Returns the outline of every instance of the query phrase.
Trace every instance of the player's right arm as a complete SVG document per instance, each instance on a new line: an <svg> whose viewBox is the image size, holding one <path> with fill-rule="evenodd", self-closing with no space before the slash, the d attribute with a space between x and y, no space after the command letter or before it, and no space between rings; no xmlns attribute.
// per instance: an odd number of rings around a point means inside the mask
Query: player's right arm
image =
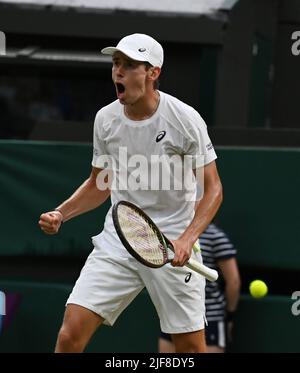
<svg viewBox="0 0 300 373"><path fill-rule="evenodd" d="M97 177L100 172L105 171L99 168L93 167L89 178L83 182L83 183L68 199L58 206L56 210L51 211L41 214L39 222L40 228L47 234L57 234L62 223L88 211L92 210L96 208L106 201L110 194L110 190L108 186L104 187L97 185Z"/></svg>

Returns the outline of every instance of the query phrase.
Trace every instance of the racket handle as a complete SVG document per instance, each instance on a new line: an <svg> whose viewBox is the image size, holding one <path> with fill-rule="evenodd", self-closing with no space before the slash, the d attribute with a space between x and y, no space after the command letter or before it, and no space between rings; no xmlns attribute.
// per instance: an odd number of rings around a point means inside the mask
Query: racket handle
<svg viewBox="0 0 300 373"><path fill-rule="evenodd" d="M218 278L218 273L217 271L206 266L197 261L197 260L190 258L188 262L184 265L186 266L192 270L193 270L202 275L207 279L212 282L217 280Z"/></svg>
<svg viewBox="0 0 300 373"><path fill-rule="evenodd" d="M188 262L184 265L186 266L192 270L202 275L208 280L212 282L216 281L218 278L218 272L202 264L198 261L194 259L190 258ZM163 235L163 237L169 249L174 252L174 248L172 243L171 242L167 237ZM174 257L173 258L169 258L168 262L172 262L172 261Z"/></svg>

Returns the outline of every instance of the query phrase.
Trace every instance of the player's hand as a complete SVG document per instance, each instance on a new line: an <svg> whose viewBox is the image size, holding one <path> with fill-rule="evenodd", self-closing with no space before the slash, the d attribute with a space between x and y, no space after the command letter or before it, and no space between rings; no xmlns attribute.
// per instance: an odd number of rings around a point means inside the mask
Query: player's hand
<svg viewBox="0 0 300 373"><path fill-rule="evenodd" d="M192 251L192 248L193 244L187 240L180 238L179 239L172 241L172 243L174 247L175 254L174 258L171 262L172 266L183 266L190 259Z"/></svg>
<svg viewBox="0 0 300 373"><path fill-rule="evenodd" d="M52 235L58 233L60 227L62 223L63 217L60 211L51 211L41 214L40 218L39 223L40 228L47 234Z"/></svg>

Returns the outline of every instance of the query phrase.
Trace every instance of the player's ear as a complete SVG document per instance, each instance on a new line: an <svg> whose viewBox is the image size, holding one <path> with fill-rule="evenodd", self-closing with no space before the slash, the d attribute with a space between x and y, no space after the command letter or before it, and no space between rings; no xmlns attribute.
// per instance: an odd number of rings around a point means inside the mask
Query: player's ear
<svg viewBox="0 0 300 373"><path fill-rule="evenodd" d="M155 80L159 77L161 70L161 68L157 67L151 67L148 71L149 75L148 75L151 80Z"/></svg>

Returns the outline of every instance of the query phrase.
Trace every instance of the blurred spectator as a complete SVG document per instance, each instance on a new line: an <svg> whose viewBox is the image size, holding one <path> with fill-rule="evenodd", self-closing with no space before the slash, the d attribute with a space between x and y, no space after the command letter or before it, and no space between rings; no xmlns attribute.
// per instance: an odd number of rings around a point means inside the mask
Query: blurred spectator
<svg viewBox="0 0 300 373"><path fill-rule="evenodd" d="M28 103L30 100L28 97L28 89L21 90L16 87L11 86L7 85L7 86L2 85L0 92L0 111L1 115L0 124L0 138L9 139L27 139L34 125L35 121L31 119L28 115Z"/></svg>
<svg viewBox="0 0 300 373"><path fill-rule="evenodd" d="M206 334L207 352L211 352L220 353L225 352L227 345L232 341L233 322L239 299L241 282L236 259L236 250L225 233L214 224L210 224L200 237L201 249L204 264L219 271L220 275L220 279L216 282L212 282L206 281L206 316L208 323L206 327ZM161 332L159 343L159 352L171 353L175 351L170 335Z"/></svg>
<svg viewBox="0 0 300 373"><path fill-rule="evenodd" d="M0 134L0 138L10 138L12 137L13 129L13 124L14 118L13 120L13 115L9 106L9 104L6 98L0 96L0 111L1 115Z"/></svg>

